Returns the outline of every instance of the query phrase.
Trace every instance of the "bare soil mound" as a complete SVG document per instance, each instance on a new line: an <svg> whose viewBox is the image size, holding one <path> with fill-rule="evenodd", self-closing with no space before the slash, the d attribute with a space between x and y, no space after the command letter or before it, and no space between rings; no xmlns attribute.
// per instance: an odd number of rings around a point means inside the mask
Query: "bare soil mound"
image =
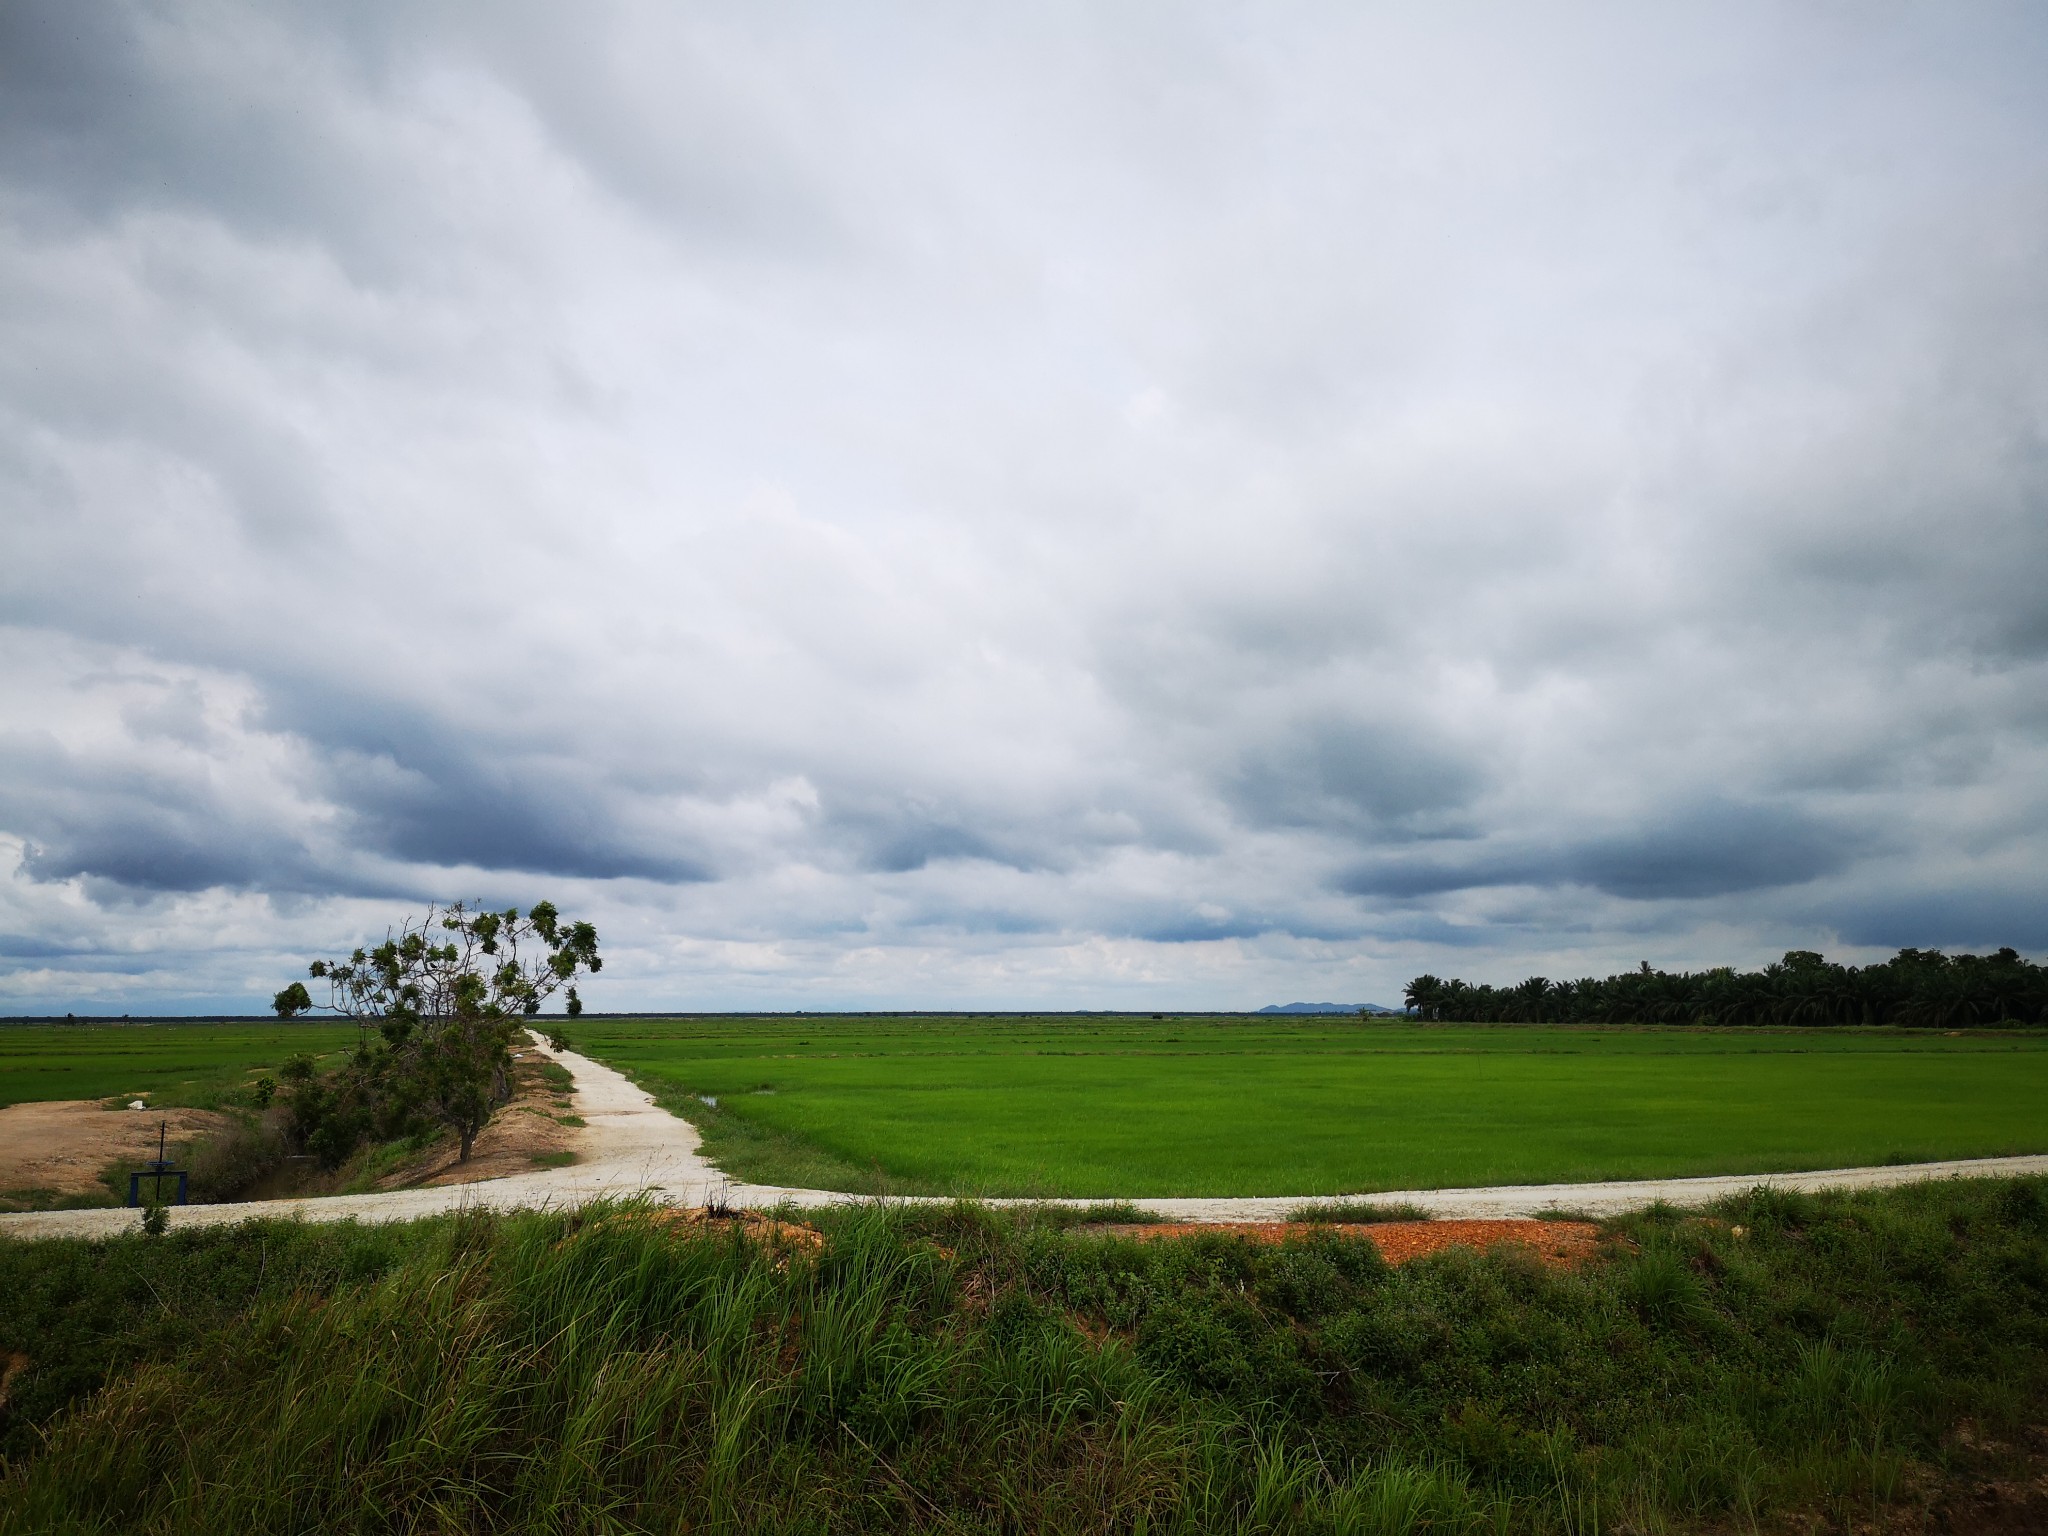
<svg viewBox="0 0 2048 1536"><path fill-rule="evenodd" d="M1271 1245L1319 1233L1372 1241L1390 1263L1399 1264L1457 1247L1483 1249L1503 1245L1525 1248L1546 1264L1568 1268L1592 1259L1599 1247L1599 1227L1588 1222L1507 1219L1416 1221L1353 1225L1294 1222L1246 1223L1163 1223L1091 1227L1086 1230L1145 1241L1224 1233Z"/></svg>
<svg viewBox="0 0 2048 1536"><path fill-rule="evenodd" d="M175 1156L181 1145L215 1132L228 1117L196 1109L133 1110L105 1108L100 1100L27 1102L0 1108L0 1209L10 1195L80 1196L103 1192L99 1174L111 1163L137 1169L157 1155L159 1127L167 1124L167 1144Z"/></svg>

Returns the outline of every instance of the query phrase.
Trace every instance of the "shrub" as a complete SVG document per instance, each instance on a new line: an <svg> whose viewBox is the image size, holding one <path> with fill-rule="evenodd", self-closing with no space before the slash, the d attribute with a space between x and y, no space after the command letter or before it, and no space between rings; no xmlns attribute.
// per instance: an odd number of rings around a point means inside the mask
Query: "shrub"
<svg viewBox="0 0 2048 1536"><path fill-rule="evenodd" d="M282 1163L288 1151L278 1117L259 1119L236 1116L219 1130L196 1144L188 1157L191 1198L204 1204L237 1200Z"/></svg>

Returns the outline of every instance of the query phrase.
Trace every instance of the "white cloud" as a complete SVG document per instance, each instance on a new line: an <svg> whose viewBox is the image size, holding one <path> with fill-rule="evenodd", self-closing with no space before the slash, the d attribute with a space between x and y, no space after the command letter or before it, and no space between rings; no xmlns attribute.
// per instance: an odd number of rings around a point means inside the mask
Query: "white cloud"
<svg viewBox="0 0 2048 1536"><path fill-rule="evenodd" d="M1487 975L1762 958L1789 945L2048 944L2041 922L2048 547L2048 117L2036 91L2048 30L2026 9L1863 16L1747 6L1684 17L1611 6L977 13L502 9L160 10L28 3L0 27L0 602L4 992L22 1007L259 1002L273 968L372 931L428 896L551 897L596 915L614 956L598 1006L1274 1001L1309 994L1389 999L1422 967Z"/></svg>

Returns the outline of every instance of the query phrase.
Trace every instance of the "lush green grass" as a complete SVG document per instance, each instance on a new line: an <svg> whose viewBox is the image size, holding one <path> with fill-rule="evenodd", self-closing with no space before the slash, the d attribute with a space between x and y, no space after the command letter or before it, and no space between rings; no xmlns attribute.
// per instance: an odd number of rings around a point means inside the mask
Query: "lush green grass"
<svg viewBox="0 0 2048 1536"><path fill-rule="evenodd" d="M261 1024L199 1022L41 1026L0 1025L0 1105L31 1101L147 1097L153 1105L216 1108L232 1097L254 1071L275 1069L293 1053L327 1053L355 1044L355 1027L322 1022Z"/></svg>
<svg viewBox="0 0 2048 1536"><path fill-rule="evenodd" d="M1331 1195L1392 1189L1771 1171L2048 1150L2048 1035L1987 1033L1957 1037L1900 1032L1426 1026L1238 1017L798 1017L583 1021L576 1045L626 1071L704 1129L709 1151L734 1177L790 1186L993 1196Z"/></svg>
<svg viewBox="0 0 2048 1536"><path fill-rule="evenodd" d="M386 1229L260 1224L99 1243L0 1241L0 1351L29 1355L0 1417L0 1532L485 1531L1440 1533L1804 1529L1952 1529L1978 1475L2037 1476L2014 1448L2048 1392L2048 1187L1984 1181L1834 1198L1759 1193L1722 1204L1712 1222L1659 1212L1611 1225L1606 1257L1570 1274L1512 1257L1451 1253L1389 1272L1368 1244L1334 1231L1274 1249L1217 1236L1142 1245L983 1208L849 1208L823 1215L824 1251L760 1247L737 1232L670 1230L634 1211L472 1215Z"/></svg>

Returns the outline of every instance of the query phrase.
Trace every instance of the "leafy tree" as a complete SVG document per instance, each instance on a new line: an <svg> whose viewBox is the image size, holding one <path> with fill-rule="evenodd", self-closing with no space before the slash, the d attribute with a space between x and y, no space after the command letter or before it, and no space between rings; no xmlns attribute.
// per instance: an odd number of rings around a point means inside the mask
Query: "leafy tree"
<svg viewBox="0 0 2048 1536"><path fill-rule="evenodd" d="M317 1004L303 981L278 991L272 1005L282 1018L318 1009L353 1020L359 1027L359 1046L341 1082L321 1082L300 1076L293 1102L301 1136L330 1167L374 1128L393 1134L396 1128L423 1117L456 1133L463 1162L497 1105L510 1098L510 1043L522 1020L537 1015L544 1000L563 990L568 1015L582 1012L574 979L601 970L597 932L589 922L564 922L553 905L542 901L526 912L473 910L461 902L429 910L417 923L410 918L375 949L356 948L346 960L311 962L309 976L327 985L328 1001Z"/></svg>
<svg viewBox="0 0 2048 1536"><path fill-rule="evenodd" d="M1728 967L1679 974L1655 970L1646 962L1635 972L1555 983L1536 976L1509 988L1420 975L1406 989L1406 1002L1424 1020L1517 1023L1549 1022L1833 1026L1878 1024L1930 1028L2048 1024L2048 971L2006 946L1988 957L1908 947L1887 962L1858 968L1829 962L1818 951L1794 950L1757 972L1742 973Z"/></svg>

